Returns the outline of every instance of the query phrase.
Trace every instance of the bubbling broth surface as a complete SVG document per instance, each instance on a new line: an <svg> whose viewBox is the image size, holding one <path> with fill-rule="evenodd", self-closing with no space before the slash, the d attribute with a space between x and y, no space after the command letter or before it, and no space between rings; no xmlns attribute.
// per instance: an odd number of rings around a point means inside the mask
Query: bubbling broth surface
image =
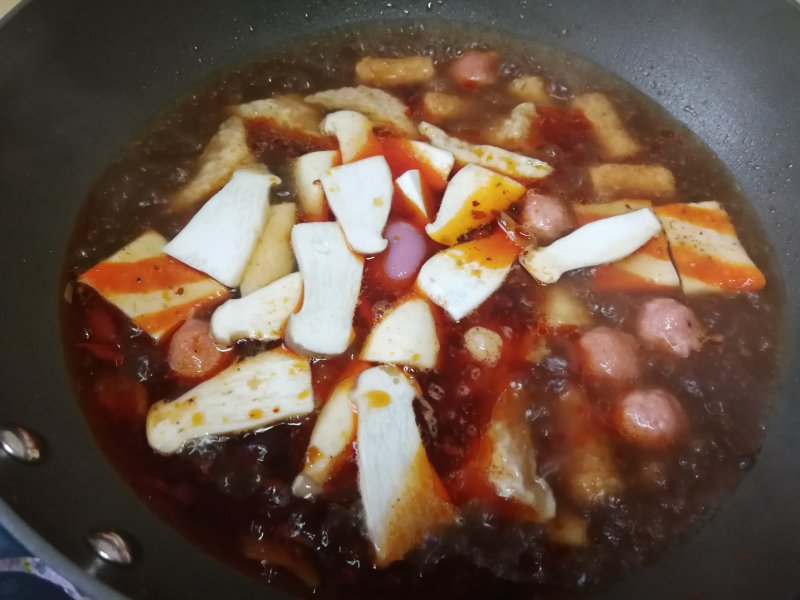
<svg viewBox="0 0 800 600"><path fill-rule="evenodd" d="M100 446L128 484L170 524L203 549L255 579L307 596L310 581L320 597L476 597L489 594L531 598L534 593L568 595L608 586L633 567L653 560L694 530L753 465L761 443L772 380L779 362L780 286L767 239L726 170L700 141L637 91L580 58L541 45L482 30L397 24L345 31L314 39L218 76L156 120L109 167L91 193L76 225L63 273L68 293L61 307L64 344L77 397ZM589 122L567 106L585 92L601 91L613 102L623 125L641 147L634 163L665 165L674 175L677 190L669 200L651 198L654 204L719 201L728 212L744 248L768 280L764 290L729 294L684 295L681 291L599 291L593 284L593 269L581 269L563 277L591 324L557 331L543 323L547 291L516 263L498 292L458 323L436 312L441 357L435 370L410 369L422 392L416 415L427 456L459 511L455 523L428 536L401 561L376 570L363 516L353 456L315 501L294 497L291 485L302 466L317 412L258 431L194 442L172 456L157 455L147 444L144 413L154 401L175 398L197 383L174 375L167 362L166 343L157 344L89 287L76 282L79 276L150 228L171 239L186 225L194 211L170 211L169 197L192 176L198 156L227 116L226 107L289 92L304 94L356 84L353 67L363 56L433 56L437 74L427 83L389 88L422 121L424 91L447 93L470 101L462 114L442 125L450 134L481 142L481 131L520 103L507 92L507 83L524 74L545 76L552 105L539 110L539 141L525 152L554 166L554 174L526 186L578 206L597 202L586 168L602 160ZM661 388L678 399L687 417L684 436L666 448L642 448L616 433L611 415L621 386L591 383L580 366L579 342L586 329L602 326L633 333L639 308L651 298L673 296L692 310L709 339L689 359L645 347L639 350L640 373L630 387ZM467 467L491 417L493 404L504 390L520 401L541 475L553 489L558 515L570 514L585 527L585 539L579 544L558 543L551 524L536 522L472 494ZM583 504L570 495L568 456L576 439L563 419L564 397L577 389L588 397L594 428L607 443L622 487L598 501ZM259 159L283 180L272 192L272 205L297 201L290 161L307 150L249 125L249 143ZM384 284L380 260L368 257L354 325L356 346L362 343L379 315L411 288ZM461 89L448 75L448 66L463 50L490 49L499 54L497 82L474 90ZM494 368L479 362L464 347L464 334L475 325L499 331L504 343L502 359ZM323 402L350 364L352 352L312 362L314 397ZM234 345L233 355L246 358L281 344L249 341ZM510 209L511 217L523 219L522 209ZM540 339L547 350L535 355Z"/></svg>

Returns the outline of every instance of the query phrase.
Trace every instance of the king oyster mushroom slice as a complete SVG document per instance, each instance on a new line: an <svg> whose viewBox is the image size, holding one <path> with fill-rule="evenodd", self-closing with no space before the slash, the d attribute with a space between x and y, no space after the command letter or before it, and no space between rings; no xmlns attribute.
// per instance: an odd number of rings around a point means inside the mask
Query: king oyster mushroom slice
<svg viewBox="0 0 800 600"><path fill-rule="evenodd" d="M343 353L351 342L353 318L360 291L363 271L363 260L351 251L338 224L331 222L297 224L293 229L291 239L293 248L303 280L303 301L300 311L290 316L286 329L286 342L292 349L303 354L330 356Z"/></svg>
<svg viewBox="0 0 800 600"><path fill-rule="evenodd" d="M308 414L315 408L309 360L283 349L274 349L240 361L200 384L172 401L160 401L149 408L146 423L146 432L149 445L158 453L169 454L178 451L189 441L209 436L255 430L274 423Z"/></svg>
<svg viewBox="0 0 800 600"><path fill-rule="evenodd" d="M647 208L589 223L545 247L537 248L529 247L520 254L520 263L538 282L545 284L555 283L566 271L614 262L630 255L661 231L661 224L652 209Z"/></svg>
<svg viewBox="0 0 800 600"><path fill-rule="evenodd" d="M238 287L265 223L269 206L269 194L272 186L280 183L280 179L265 169L244 168L236 171L229 182L206 203L200 209L183 229L163 248L165 253L231 287Z"/></svg>
<svg viewBox="0 0 800 600"><path fill-rule="evenodd" d="M382 234L390 212L393 193L393 188L391 172L387 162L382 156L375 156L335 167L322 174L321 181L329 205L337 219L351 248L361 254L372 254L382 252L389 244Z"/></svg>

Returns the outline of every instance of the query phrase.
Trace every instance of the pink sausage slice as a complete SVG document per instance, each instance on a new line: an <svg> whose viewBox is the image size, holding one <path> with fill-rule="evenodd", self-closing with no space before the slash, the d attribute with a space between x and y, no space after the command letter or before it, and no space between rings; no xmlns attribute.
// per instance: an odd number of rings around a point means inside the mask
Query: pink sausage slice
<svg viewBox="0 0 800 600"><path fill-rule="evenodd" d="M647 302L640 311L636 322L637 334L647 345L669 351L681 357L687 358L693 351L701 350L702 345L703 331L699 321L690 308L671 298L657 298Z"/></svg>
<svg viewBox="0 0 800 600"><path fill-rule="evenodd" d="M611 415L612 426L628 441L641 447L653 449L666 447L676 442L687 428L688 418L680 402L672 394L660 389L640 389L629 392L613 405Z"/></svg>
<svg viewBox="0 0 800 600"><path fill-rule="evenodd" d="M396 281L408 279L415 276L426 255L427 246L424 234L418 229L409 223L402 221L396 221L387 226L384 232L384 236L388 241L388 250L384 265L384 271L389 278Z"/></svg>
<svg viewBox="0 0 800 600"><path fill-rule="evenodd" d="M190 318L173 334L168 351L168 363L173 372L181 377L206 379L217 373L230 363L233 353L220 350L216 345L209 332L210 327L208 321L194 318Z"/></svg>
<svg viewBox="0 0 800 600"><path fill-rule="evenodd" d="M579 341L581 365L586 373L595 378L613 381L627 381L636 379L640 374L638 352L639 347L635 338L628 334L605 326L601 326L593 329L582 336Z"/></svg>
<svg viewBox="0 0 800 600"><path fill-rule="evenodd" d="M563 236L566 232L575 227L575 219L570 209L559 200L551 196L539 194L532 190L528 190L523 200L522 213L523 224L535 234L537 239L540 243L547 244Z"/></svg>
<svg viewBox="0 0 800 600"><path fill-rule="evenodd" d="M494 83L497 79L497 73L499 56L494 52L469 51L454 60L449 69L450 76L461 86L466 89L474 89Z"/></svg>

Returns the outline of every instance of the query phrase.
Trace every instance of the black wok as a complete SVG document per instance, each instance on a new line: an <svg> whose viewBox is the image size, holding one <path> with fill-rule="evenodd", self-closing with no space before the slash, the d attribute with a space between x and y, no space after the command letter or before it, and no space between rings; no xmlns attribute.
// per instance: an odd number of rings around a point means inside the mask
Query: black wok
<svg viewBox="0 0 800 600"><path fill-rule="evenodd" d="M212 72L247 61L291 40L337 25L380 18L452 20L495 27L561 47L590 58L640 88L698 134L732 170L771 238L786 286L788 352L781 384L769 421L769 433L756 467L700 533L651 567L633 575L605 595L610 598L687 598L701 592L704 598L792 598L800 594L800 430L798 328L800 317L800 209L800 5L794 0L602 0L502 0L365 2L233 0L222 2L108 2L104 0L32 0L0 28L0 269L3 280L0 361L0 425L23 425L38 433L46 445L44 459L34 466L0 456L0 520L33 551L96 598L113 598L117 593L144 598L265 598L264 590L194 548L155 516L119 479L94 444L70 391L61 353L57 312L58 281L63 249L79 207L91 185L123 143L154 114ZM86 533L104 527L126 532L137 544L137 561L127 569L102 563L85 542Z"/></svg>

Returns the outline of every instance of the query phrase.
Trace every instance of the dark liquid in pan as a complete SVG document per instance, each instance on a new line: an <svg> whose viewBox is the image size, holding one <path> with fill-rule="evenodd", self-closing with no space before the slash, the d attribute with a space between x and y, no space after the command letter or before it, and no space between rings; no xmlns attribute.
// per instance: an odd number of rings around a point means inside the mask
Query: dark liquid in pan
<svg viewBox="0 0 800 600"><path fill-rule="evenodd" d="M551 546L540 525L517 523L487 514L477 505L464 507L461 523L432 539L387 570L375 570L362 527L354 467L328 498L314 503L291 496L290 485L303 460L314 418L200 446L192 452L166 457L154 454L146 443L143 420L125 419L107 401L130 392L113 382L120 373L145 385L149 403L181 394L188 386L169 377L164 352L113 311L108 312L122 347L118 366L99 359L77 345L87 341L92 310L105 310L101 298L79 286L62 308L64 342L77 396L100 446L133 489L168 522L202 548L253 577L303 595L308 590L284 570L273 569L243 555L243 538L261 536L293 545L320 574L319 596L344 598L411 597L532 596L532 592L582 591L610 584L630 568L653 559L694 529L752 466L760 446L771 381L779 360L779 283L767 240L735 185L717 159L694 136L639 93L585 61L548 47L484 31L393 26L309 41L220 76L158 119L112 163L92 192L77 222L65 265L65 284L151 227L171 238L190 217L168 212L166 197L191 174L195 159L225 117L224 107L288 91L305 93L354 84L353 65L360 56L432 54L440 64L469 47L492 48L501 53L503 82L479 93L474 112L451 130L466 133L515 106L502 85L520 74L544 74L553 82L555 94L565 99L591 89L607 93L644 149L641 162L663 163L673 171L678 185L677 202L719 200L732 216L742 242L769 282L763 293L683 299L719 339L688 360L644 352L644 381L667 389L680 399L691 421L687 440L669 450L649 453L616 442L615 454L626 485L623 494L588 511L589 543L578 550ZM438 423L437 436L425 435L429 458L445 480L462 465L462 450L479 433L494 400L492 374L467 362L459 350L461 333L476 323L520 329L535 327L540 289L517 267L496 296L464 321L439 331L447 369L417 376ZM554 341L552 356L535 367L521 359L511 366L512 380L526 400L540 467L554 487L558 505L569 505L559 490L560 433L552 412L560 391L579 378L566 347ZM542 148L540 157L557 168L544 187L580 203L590 196L580 167L598 160L584 128L559 124L560 148ZM628 328L642 294L594 294L580 273L571 277L597 323ZM272 202L294 201L285 149L268 144L260 147L263 161L284 180ZM337 359L314 364L315 393L324 398L346 361ZM407 88L399 94L413 106L421 93ZM260 347L244 344L235 351L252 354ZM375 291L374 302L393 300L389 295ZM356 317L355 327L361 337L367 328ZM602 390L593 400L603 406Z"/></svg>

